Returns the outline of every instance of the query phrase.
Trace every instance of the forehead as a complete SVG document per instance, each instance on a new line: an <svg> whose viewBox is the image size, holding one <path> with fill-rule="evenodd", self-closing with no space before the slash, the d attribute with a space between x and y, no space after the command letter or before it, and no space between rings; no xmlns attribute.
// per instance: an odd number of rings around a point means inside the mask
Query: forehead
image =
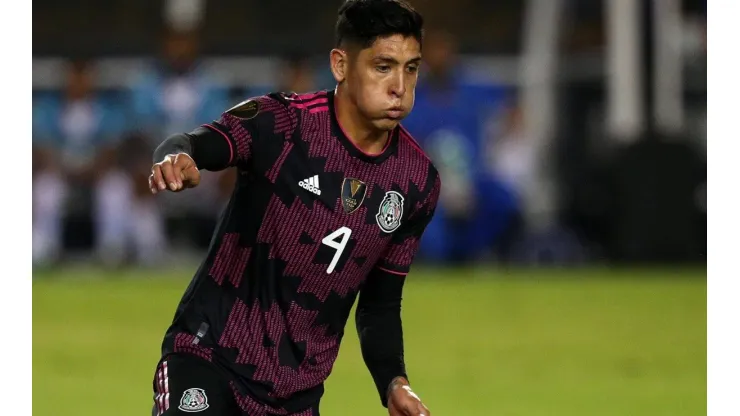
<svg viewBox="0 0 740 416"><path fill-rule="evenodd" d="M403 61L421 56L421 46L414 36L392 35L392 36L380 37L368 48L365 49L360 53L371 58L380 55L384 55L396 58Z"/></svg>

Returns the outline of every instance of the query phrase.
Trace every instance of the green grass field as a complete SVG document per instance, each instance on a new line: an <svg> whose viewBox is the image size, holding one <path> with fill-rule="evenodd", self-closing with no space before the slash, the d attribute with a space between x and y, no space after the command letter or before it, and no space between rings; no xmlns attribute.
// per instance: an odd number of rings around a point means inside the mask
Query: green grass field
<svg viewBox="0 0 740 416"><path fill-rule="evenodd" d="M582 416L673 416L706 414L706 272L702 270L676 272L658 271L524 271L504 273L417 270L411 274L405 294L404 313L407 365L414 387L436 416ZM35 279L33 287L33 408L37 415L149 415L152 403L151 381L162 336L191 272L106 274L87 271L48 274ZM366 416L388 414L379 404L374 387L360 356L354 323L351 319L322 404L322 415Z"/></svg>

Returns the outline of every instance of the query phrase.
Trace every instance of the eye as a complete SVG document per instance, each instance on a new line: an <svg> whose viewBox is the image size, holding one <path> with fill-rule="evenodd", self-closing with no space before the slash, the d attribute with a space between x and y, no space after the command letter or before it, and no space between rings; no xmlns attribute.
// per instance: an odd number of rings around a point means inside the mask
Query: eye
<svg viewBox="0 0 740 416"><path fill-rule="evenodd" d="M377 67L376 65L376 70L377 70L382 73L386 73L390 71L390 66L386 65L378 65Z"/></svg>
<svg viewBox="0 0 740 416"><path fill-rule="evenodd" d="M406 68L409 73L414 73L418 71L418 66L413 65Z"/></svg>

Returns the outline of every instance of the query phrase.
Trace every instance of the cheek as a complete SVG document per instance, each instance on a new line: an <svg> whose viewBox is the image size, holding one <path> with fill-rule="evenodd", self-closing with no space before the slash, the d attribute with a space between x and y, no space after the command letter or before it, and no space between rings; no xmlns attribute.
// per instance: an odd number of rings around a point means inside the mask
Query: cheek
<svg viewBox="0 0 740 416"><path fill-rule="evenodd" d="M384 88L382 82L366 82L361 87L361 99L365 107L370 110L374 109L382 105L384 94L383 96Z"/></svg>
<svg viewBox="0 0 740 416"><path fill-rule="evenodd" d="M365 80L364 90L375 95L381 93L385 90L386 86L386 82L381 79L371 77L367 77L369 78Z"/></svg>
<svg viewBox="0 0 740 416"><path fill-rule="evenodd" d="M373 87L374 83L369 73L363 72L357 73L352 81L353 86L352 88L355 92L358 98L358 101L363 102L363 103L367 101L369 95L371 95L373 91Z"/></svg>
<svg viewBox="0 0 740 416"><path fill-rule="evenodd" d="M417 83L415 78L414 80L407 85L407 91L405 95L404 100L405 101L411 105L413 105L415 101L415 90Z"/></svg>
<svg viewBox="0 0 740 416"><path fill-rule="evenodd" d="M407 89L411 90L411 91L415 90L416 87L418 82L418 74L414 75L410 75L407 79L407 84L406 82Z"/></svg>

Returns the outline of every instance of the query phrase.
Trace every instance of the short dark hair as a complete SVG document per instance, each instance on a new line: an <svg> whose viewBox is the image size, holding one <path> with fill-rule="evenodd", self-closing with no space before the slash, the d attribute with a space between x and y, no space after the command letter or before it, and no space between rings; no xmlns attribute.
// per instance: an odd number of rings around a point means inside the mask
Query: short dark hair
<svg viewBox="0 0 740 416"><path fill-rule="evenodd" d="M385 37L399 34L406 37L413 36L421 46L423 35L423 18L410 4L403 0L347 0L339 9L335 32L337 48L346 42L358 44L362 49L369 47L380 37Z"/></svg>

